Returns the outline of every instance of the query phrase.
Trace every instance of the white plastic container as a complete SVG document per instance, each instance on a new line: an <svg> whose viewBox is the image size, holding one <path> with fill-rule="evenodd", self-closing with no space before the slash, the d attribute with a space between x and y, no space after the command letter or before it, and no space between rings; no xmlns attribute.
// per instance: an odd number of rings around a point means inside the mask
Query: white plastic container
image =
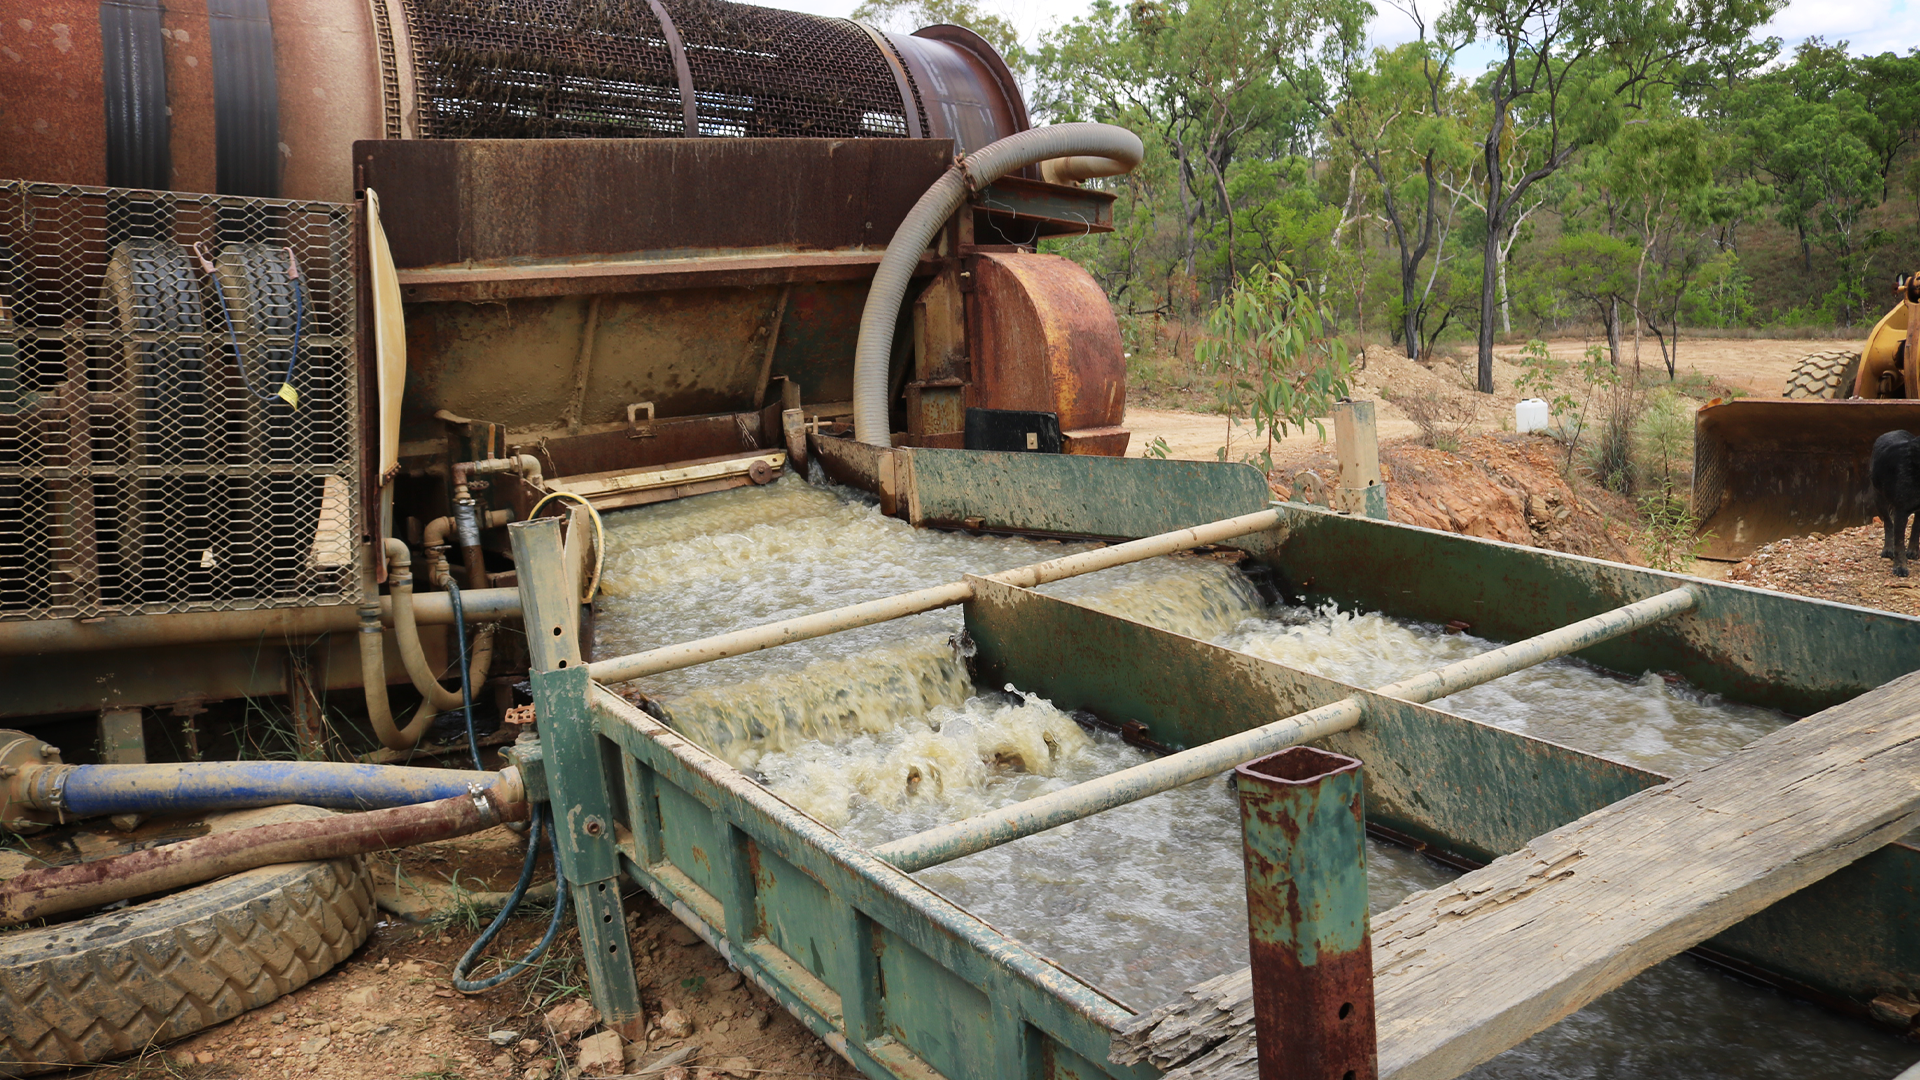
<svg viewBox="0 0 1920 1080"><path fill-rule="evenodd" d="M1521 434L1547 430L1550 425L1550 415L1548 403L1544 399L1530 398L1518 402L1515 407L1515 430Z"/></svg>

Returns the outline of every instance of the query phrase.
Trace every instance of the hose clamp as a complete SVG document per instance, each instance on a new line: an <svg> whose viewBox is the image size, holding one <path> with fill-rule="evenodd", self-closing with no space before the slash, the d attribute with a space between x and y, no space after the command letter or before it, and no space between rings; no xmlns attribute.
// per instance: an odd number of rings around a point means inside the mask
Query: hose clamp
<svg viewBox="0 0 1920 1080"><path fill-rule="evenodd" d="M500 823L502 816L489 794L488 789L477 782L469 782L467 793L474 803L484 825L489 827Z"/></svg>

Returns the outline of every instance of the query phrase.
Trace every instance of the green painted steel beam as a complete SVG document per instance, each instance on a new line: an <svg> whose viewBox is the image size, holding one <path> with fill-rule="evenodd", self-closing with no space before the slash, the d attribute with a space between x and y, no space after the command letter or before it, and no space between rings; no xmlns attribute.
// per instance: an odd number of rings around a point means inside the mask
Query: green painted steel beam
<svg viewBox="0 0 1920 1080"><path fill-rule="evenodd" d="M590 701L599 733L620 747L636 827L622 853L628 874L711 942L733 963L869 1076L922 1078L930 1068L953 1080L1041 1074L1045 1060L1101 1063L1085 1076L1140 1080L1156 1075L1151 1069L1103 1063L1113 1030L1132 1013L771 794L615 694L596 688Z"/></svg>
<svg viewBox="0 0 1920 1080"><path fill-rule="evenodd" d="M904 485L908 517L917 524L995 529L1114 539L1145 537L1255 512L1266 507L1272 496L1259 470L1245 464L1050 454L924 449L901 450L910 467L910 481Z"/></svg>

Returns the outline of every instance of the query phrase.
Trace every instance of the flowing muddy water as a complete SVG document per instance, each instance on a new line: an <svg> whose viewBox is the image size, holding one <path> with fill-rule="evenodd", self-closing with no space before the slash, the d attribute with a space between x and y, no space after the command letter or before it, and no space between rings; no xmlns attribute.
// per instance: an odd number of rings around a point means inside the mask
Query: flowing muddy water
<svg viewBox="0 0 1920 1080"><path fill-rule="evenodd" d="M659 701L679 729L851 839L872 845L1145 761L1141 751L1083 726L1039 697L971 684L952 641L962 619L952 608L638 681L627 686ZM922 882L1138 1009L1162 1002L1190 984L1246 964L1244 881L1236 807L1227 780L1218 777L916 874ZM1076 546L917 531L846 492L788 480L609 516L607 592L597 626L599 655L638 651L1052 558ZM1486 1078L1725 1077L1889 1077L1920 1057L1920 1048L1680 957L1662 965L1469 1075ZM1489 642L1371 615L1329 609L1267 609L1239 573L1216 560L1191 557L1154 560L1045 586L1045 591L1347 682L1372 687L1484 651ZM1780 726L1784 716L1719 700L1653 675L1629 679L1560 660L1436 702L1438 707L1666 773L1710 760ZM1454 878L1457 872L1395 846L1369 841L1369 887L1376 912Z"/></svg>

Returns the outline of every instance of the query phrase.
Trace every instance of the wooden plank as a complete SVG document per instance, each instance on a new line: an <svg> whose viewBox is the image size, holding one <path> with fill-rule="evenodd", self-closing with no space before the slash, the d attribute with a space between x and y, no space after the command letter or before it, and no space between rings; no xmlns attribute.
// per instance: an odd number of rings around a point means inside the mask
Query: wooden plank
<svg viewBox="0 0 1920 1080"><path fill-rule="evenodd" d="M1373 922L1380 1076L1397 1080L1448 1080L1530 1037L1643 971L1892 841L1920 822L1920 678L1918 672L1771 734L1717 761L1596 811L1444 887L1415 895ZM1256 1078L1249 974L1244 970L1190 988L1176 1001L1138 1017L1115 1036L1115 1062L1150 1061L1174 1078Z"/></svg>

